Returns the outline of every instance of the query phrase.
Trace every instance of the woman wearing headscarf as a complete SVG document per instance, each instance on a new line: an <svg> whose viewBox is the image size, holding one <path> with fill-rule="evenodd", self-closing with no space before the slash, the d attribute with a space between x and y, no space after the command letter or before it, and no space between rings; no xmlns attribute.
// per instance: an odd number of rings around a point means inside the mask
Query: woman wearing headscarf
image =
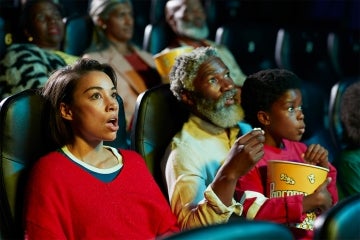
<svg viewBox="0 0 360 240"><path fill-rule="evenodd" d="M155 64L151 54L141 49L131 42L133 36L134 26L134 21L132 5L129 0L92 0L90 3L89 13L95 26L94 29L92 42L89 48L83 56L85 58L91 58L103 63L109 63L114 69L118 78L118 82L117 89L124 102L124 107L128 131L130 130L136 102L138 95L148 89L161 83L161 78L155 68Z"/></svg>

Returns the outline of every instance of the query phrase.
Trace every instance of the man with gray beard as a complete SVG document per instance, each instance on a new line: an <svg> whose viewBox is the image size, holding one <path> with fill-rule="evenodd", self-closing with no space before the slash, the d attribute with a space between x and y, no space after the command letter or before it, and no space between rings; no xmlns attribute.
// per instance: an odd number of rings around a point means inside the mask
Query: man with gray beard
<svg viewBox="0 0 360 240"><path fill-rule="evenodd" d="M163 171L168 191L171 208L177 217L180 226L183 230L203 226L227 222L232 215L241 217L244 201L238 202L234 200L234 193L237 179L245 174L262 158L264 137L262 129L255 129L240 137L241 133L238 124L243 118L243 111L240 105L240 88L236 87L230 75L229 69L221 59L215 48L209 47L199 47L188 53L184 53L176 58L175 63L169 75L170 81L170 88L176 98L186 104L191 113L188 121L184 123L183 127L173 138L164 156L163 163Z"/></svg>
<svg viewBox="0 0 360 240"><path fill-rule="evenodd" d="M165 6L165 15L166 21L175 34L175 37L167 48L174 48L184 46L201 47L211 46L217 48L222 59L231 70L231 75L236 85L241 87L246 77L241 70L234 57L226 46L217 44L214 42L207 39L209 34L209 29L206 22L206 14L203 6L200 0L169 0Z"/></svg>

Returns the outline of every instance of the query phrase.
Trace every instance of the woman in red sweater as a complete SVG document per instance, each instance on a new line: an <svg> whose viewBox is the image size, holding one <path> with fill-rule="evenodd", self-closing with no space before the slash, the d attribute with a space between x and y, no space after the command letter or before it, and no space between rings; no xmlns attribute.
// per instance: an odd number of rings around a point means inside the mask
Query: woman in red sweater
<svg viewBox="0 0 360 240"><path fill-rule="evenodd" d="M31 174L25 204L25 239L151 239L178 231L177 221L171 211L167 201L152 177L140 155L133 151L117 149L104 145L102 141L110 141L115 139L119 128L118 121L119 106L117 101L116 76L112 68L106 64L101 64L94 60L82 59L72 66L68 66L53 73L44 87L42 93L49 106L50 116L49 124L52 137L59 149L48 154L36 162Z"/></svg>

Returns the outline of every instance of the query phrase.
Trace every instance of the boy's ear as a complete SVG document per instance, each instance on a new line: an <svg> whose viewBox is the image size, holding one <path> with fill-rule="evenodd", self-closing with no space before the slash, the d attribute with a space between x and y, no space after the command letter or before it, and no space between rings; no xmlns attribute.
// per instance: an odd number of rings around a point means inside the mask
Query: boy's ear
<svg viewBox="0 0 360 240"><path fill-rule="evenodd" d="M63 103L60 103L60 111L61 117L67 120L73 120L72 116L72 112L70 108L67 104Z"/></svg>
<svg viewBox="0 0 360 240"><path fill-rule="evenodd" d="M270 119L268 113L264 111L259 111L257 114L258 121L264 126L266 126L270 124Z"/></svg>

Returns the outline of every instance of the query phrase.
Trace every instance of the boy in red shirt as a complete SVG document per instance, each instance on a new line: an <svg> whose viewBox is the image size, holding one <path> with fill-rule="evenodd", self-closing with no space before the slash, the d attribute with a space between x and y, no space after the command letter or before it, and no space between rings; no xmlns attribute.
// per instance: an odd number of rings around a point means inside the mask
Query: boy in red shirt
<svg viewBox="0 0 360 240"><path fill-rule="evenodd" d="M336 170L328 161L328 151L317 143L307 146L300 141L305 131L304 115L302 109L301 81L295 74L286 70L274 69L260 71L248 77L242 87L241 102L245 115L245 120L254 127L261 127L265 133L264 156L249 172L238 180L236 191L238 200L247 199L244 203L244 214L248 219L267 220L280 223L287 224L293 232L296 239L312 239L313 233L312 228L314 223L301 224L309 212L314 212L318 214L328 209L338 201L336 185ZM267 161L273 159L305 163L320 166L329 169L328 178L314 193L306 196L302 195L288 196L276 198L268 198L267 187ZM249 197L254 200L249 202Z"/></svg>

